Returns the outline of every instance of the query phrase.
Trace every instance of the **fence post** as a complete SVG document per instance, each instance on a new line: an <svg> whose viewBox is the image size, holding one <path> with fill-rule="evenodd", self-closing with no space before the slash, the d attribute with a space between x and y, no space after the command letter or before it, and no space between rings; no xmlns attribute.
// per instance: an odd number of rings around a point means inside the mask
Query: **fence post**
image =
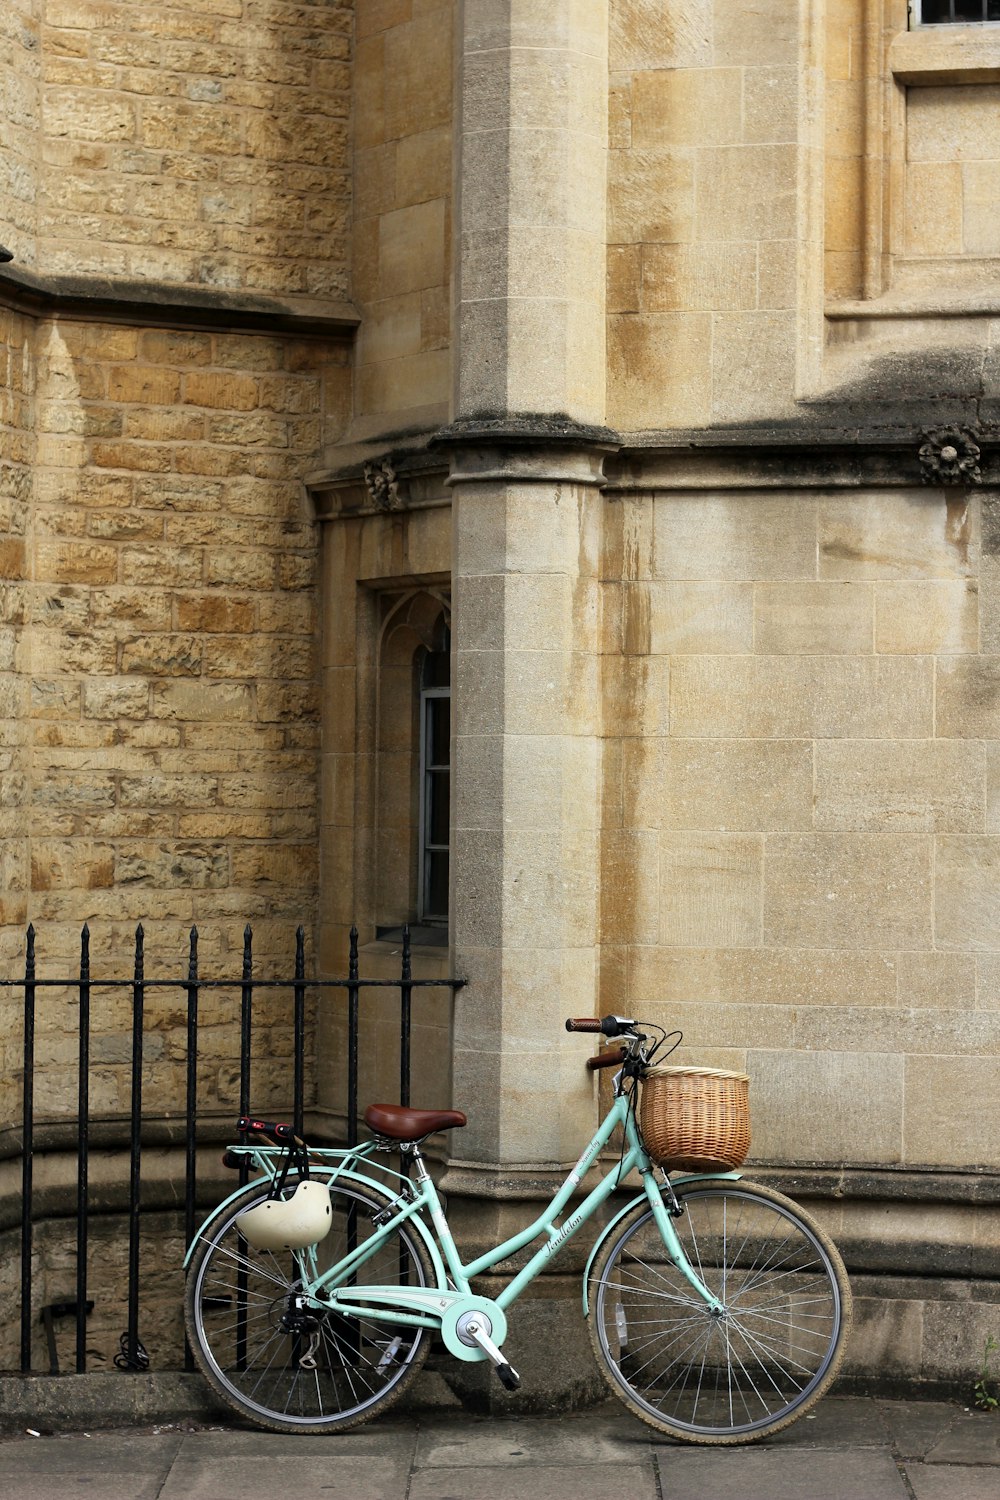
<svg viewBox="0 0 1000 1500"><path fill-rule="evenodd" d="M350 931L348 981L348 1077L347 1100L347 1143L352 1147L357 1144L358 1133L357 1120L358 1097L359 997L358 930L353 924Z"/></svg>
<svg viewBox="0 0 1000 1500"><path fill-rule="evenodd" d="M400 991L401 995L400 1064L400 1104L406 1107L410 1104L412 988L412 968L410 930L408 925L404 925L403 930Z"/></svg>
<svg viewBox="0 0 1000 1500"><path fill-rule="evenodd" d="M250 1111L251 1036L253 991L252 984L252 930L249 923L245 926L243 957L241 999L240 1086L240 1116L248 1116ZM236 1354L237 1366L241 1371L246 1367L248 1306L247 1299L248 1278L246 1267L241 1258L237 1273L237 1303ZM249 1181L249 1169L245 1157L241 1161L239 1180L242 1187Z"/></svg>
<svg viewBox="0 0 1000 1500"><path fill-rule="evenodd" d="M23 1374L31 1371L32 1228L33 1156L33 1088L35 1021L35 929L29 924L27 931L24 985L23 1060L22 1091L22 1186L20 1348L20 1367Z"/></svg>
<svg viewBox="0 0 1000 1500"><path fill-rule="evenodd" d="M89 1072L91 987L90 982L90 927L85 923L81 932L79 1003L78 1110L77 1153L77 1259L76 1292L76 1373L84 1373L86 1368L86 1320L88 1253L88 1225L87 1220L89 1177Z"/></svg>
<svg viewBox="0 0 1000 1500"><path fill-rule="evenodd" d="M140 923L136 929L133 987L133 1013L130 1139L128 1325L119 1360L119 1367L131 1370L142 1370L148 1366L148 1359L138 1336L139 1255L140 1249L141 1141L144 985L144 929Z"/></svg>
<svg viewBox="0 0 1000 1500"><path fill-rule="evenodd" d="M189 1247L194 1237L195 1223L196 1169L197 1067L198 1057L198 932L196 926L192 926L189 935L189 960L186 990L187 1000L186 1074L185 1165L185 1247ZM189 1342L185 1336L185 1370L193 1370L194 1364Z"/></svg>
<svg viewBox="0 0 1000 1500"><path fill-rule="evenodd" d="M293 1124L296 1134L301 1137L304 1133L304 1057L305 1035L305 939L304 928L300 925L296 932L293 1038Z"/></svg>

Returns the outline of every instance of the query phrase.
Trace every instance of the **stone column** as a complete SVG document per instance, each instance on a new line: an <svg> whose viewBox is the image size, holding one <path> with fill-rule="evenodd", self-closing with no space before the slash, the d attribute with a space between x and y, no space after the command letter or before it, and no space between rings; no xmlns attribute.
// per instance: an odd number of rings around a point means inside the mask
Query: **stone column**
<svg viewBox="0 0 1000 1500"><path fill-rule="evenodd" d="M604 328L607 58L606 5L584 0L470 0L462 7L456 180L455 420L451 428L453 515L454 754L452 936L454 969L470 979L455 1008L454 1099L470 1113L470 1125L454 1137L446 1184L468 1248L506 1236L533 1214L586 1142L596 1122L593 1085L583 1066L589 1046L562 1028L568 1014L593 1014L596 989L601 718L599 553L605 371ZM579 1399L586 1355L577 1276L545 1278L516 1309L509 1349L537 1400ZM492 1404L503 1392L476 1367L465 1367ZM556 1268L573 1271L573 1251Z"/></svg>
<svg viewBox="0 0 1000 1500"><path fill-rule="evenodd" d="M455 133L456 177L454 194L455 292L454 415L562 414L584 423L603 422L605 405L605 329L608 53L606 0L466 0L460 7L459 75Z"/></svg>

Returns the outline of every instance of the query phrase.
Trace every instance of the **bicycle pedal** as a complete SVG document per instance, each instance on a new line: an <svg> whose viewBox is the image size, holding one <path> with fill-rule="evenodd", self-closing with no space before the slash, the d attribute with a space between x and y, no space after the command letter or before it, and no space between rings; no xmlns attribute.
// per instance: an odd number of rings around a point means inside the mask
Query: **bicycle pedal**
<svg viewBox="0 0 1000 1500"><path fill-rule="evenodd" d="M495 1366L496 1374L505 1388L511 1391L517 1390L521 1383L520 1376L509 1363L504 1362Z"/></svg>

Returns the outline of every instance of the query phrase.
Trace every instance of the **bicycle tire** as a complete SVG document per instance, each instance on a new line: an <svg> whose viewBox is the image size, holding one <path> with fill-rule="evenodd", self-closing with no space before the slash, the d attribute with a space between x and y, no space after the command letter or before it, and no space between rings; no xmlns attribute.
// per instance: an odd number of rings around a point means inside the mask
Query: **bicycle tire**
<svg viewBox="0 0 1000 1500"><path fill-rule="evenodd" d="M300 1363L307 1332L296 1331L291 1301L300 1277L295 1252L255 1251L240 1233L236 1222L240 1215L268 1198L267 1184L254 1183L202 1227L185 1285L185 1323L193 1356L204 1377L224 1403L255 1426L271 1431L319 1434L344 1431L367 1421L393 1404L415 1379L430 1346L430 1329L349 1318L333 1310L319 1315L315 1371ZM332 1227L318 1249L325 1268L373 1233L372 1218L392 1203L376 1186L337 1183L331 1189ZM431 1258L418 1234L400 1225L358 1269L351 1284L434 1285ZM297 1179L288 1182L287 1194L299 1184Z"/></svg>
<svg viewBox="0 0 1000 1500"><path fill-rule="evenodd" d="M638 1204L599 1252L591 1272L588 1324L595 1357L611 1390L635 1416L660 1432L684 1441L706 1444L743 1444L773 1435L803 1415L828 1390L839 1369L852 1316L851 1291L841 1257L826 1233L792 1201L768 1188L739 1181L705 1181L675 1189L683 1211L673 1224L695 1271L726 1307L724 1316L715 1316L669 1259L648 1203Z"/></svg>

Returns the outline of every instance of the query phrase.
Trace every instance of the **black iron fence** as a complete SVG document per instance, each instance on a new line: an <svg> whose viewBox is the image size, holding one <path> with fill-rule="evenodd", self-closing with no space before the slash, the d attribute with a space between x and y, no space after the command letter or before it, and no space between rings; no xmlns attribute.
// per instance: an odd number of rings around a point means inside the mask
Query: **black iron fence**
<svg viewBox="0 0 1000 1500"><path fill-rule="evenodd" d="M357 1141L360 1028L363 996L375 990L397 990L399 999L399 1103L410 1104L413 1004L415 991L446 988L455 993L466 981L453 978L413 978L410 932L403 928L398 978L373 978L360 975L357 928L351 930L347 978L307 978L304 929L297 929L292 977L261 977L254 974L253 931L246 925L240 977L206 978L199 973L198 929L190 930L186 974L164 978L146 977L144 928L136 928L133 969L129 978L92 975L89 927L81 931L79 973L70 977L40 977L36 971L35 929L27 928L24 971L17 979L0 979L0 989L23 995L23 1058L20 1149L20 1371L32 1370L32 1326L40 1319L45 1329L51 1369L58 1369L53 1328L55 1316L75 1319L75 1372L87 1369L88 1269L89 1235L93 1211L90 1177L92 1138L91 1085L92 1001L96 991L124 991L130 998L131 1017L127 1209L128 1230L127 1323L114 1364L124 1370L144 1370L150 1362L139 1332L140 1293L142 1154L150 1134L143 1110L143 1070L146 998L153 991L178 991L184 996L186 1097L183 1121L184 1178L183 1187L184 1240L189 1245L197 1228L198 1148L203 1139L199 1118L199 999L205 990L227 990L239 993L239 1066L237 1110L242 1116L252 1113L251 1070L255 994L262 990L291 993L291 1115L297 1134L303 1134L307 1104L306 1041L307 995L321 1000L333 991L346 995L347 1060L343 1105L347 1145ZM78 1044L76 1056L76 1112L69 1125L76 1159L75 1214L76 1298L36 1310L33 1292L33 1238L38 1219L34 1176L36 1137L36 1018L45 990L72 991L78 998ZM67 1145L66 1119L58 1136Z"/></svg>

